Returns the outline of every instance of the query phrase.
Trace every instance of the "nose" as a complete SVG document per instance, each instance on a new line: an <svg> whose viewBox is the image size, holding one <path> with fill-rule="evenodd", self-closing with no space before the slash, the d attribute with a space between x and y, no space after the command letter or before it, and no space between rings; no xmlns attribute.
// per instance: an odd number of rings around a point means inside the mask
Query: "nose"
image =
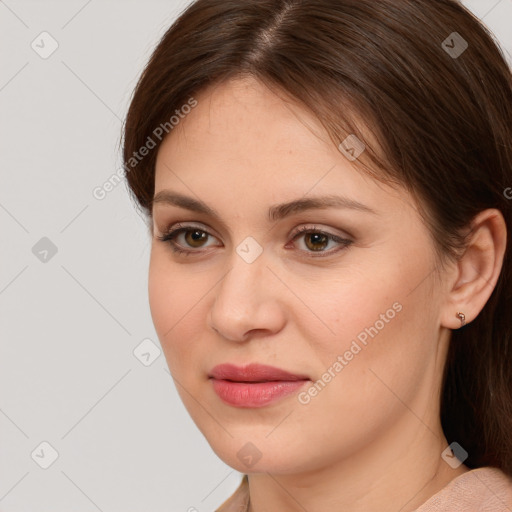
<svg viewBox="0 0 512 512"><path fill-rule="evenodd" d="M282 284L268 267L268 262L264 251L253 263L247 263L234 251L229 270L216 286L212 292L215 296L209 312L209 326L224 338L232 341L243 342L255 336L271 335L281 331L285 322L285 309L281 300L284 289Z"/></svg>

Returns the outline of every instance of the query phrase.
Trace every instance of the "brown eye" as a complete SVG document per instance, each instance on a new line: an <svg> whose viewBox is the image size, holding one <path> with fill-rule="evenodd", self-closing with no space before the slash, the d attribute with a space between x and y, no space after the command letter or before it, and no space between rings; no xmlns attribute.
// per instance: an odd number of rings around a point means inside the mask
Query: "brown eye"
<svg viewBox="0 0 512 512"><path fill-rule="evenodd" d="M325 235L321 233L307 233L305 236L305 242L307 247L313 251L319 251L323 250L328 243L330 239Z"/></svg>
<svg viewBox="0 0 512 512"><path fill-rule="evenodd" d="M202 247L202 243L208 239L208 233L198 229L193 229L184 231L185 236L185 240L188 246L196 248Z"/></svg>
<svg viewBox="0 0 512 512"><path fill-rule="evenodd" d="M172 229L164 234L156 237L161 241L169 245L174 252L178 254L185 255L202 252L200 248L209 247L213 244L205 245L211 237L212 241L215 237L203 229L193 226L188 227L181 225L176 229Z"/></svg>
<svg viewBox="0 0 512 512"><path fill-rule="evenodd" d="M342 238L331 233L320 231L315 227L301 227L292 238L294 242L298 239L302 239L304 244L297 244L302 245L306 248L300 248L301 252L309 254L311 256L328 256L343 250L352 244L352 240ZM328 249L331 242L339 247L329 250Z"/></svg>

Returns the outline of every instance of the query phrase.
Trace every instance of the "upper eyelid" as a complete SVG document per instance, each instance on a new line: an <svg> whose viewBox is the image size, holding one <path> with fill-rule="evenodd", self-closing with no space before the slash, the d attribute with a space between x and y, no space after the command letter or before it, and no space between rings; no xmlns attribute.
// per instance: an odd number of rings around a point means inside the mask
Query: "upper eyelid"
<svg viewBox="0 0 512 512"><path fill-rule="evenodd" d="M186 225L181 224L183 223L178 223L171 226L163 231L163 235L167 235L172 233L176 234L178 232L184 232L195 229L205 232L210 236L214 236L216 238L220 238L212 232L211 228L198 225L194 224Z"/></svg>
<svg viewBox="0 0 512 512"><path fill-rule="evenodd" d="M205 232L212 236L218 238L218 236L210 232L211 228L208 226L204 227L200 225L200 223L185 224L181 223L172 224L169 228L163 230L163 235L165 235L179 231L183 232L189 230L193 229L197 229ZM310 231L317 232L323 232L328 235L336 236L340 238L346 237L349 238L354 238L349 234L344 235L342 234L336 234L328 231L331 228L324 228L317 226L315 222L308 225L307 223L299 227L293 228L291 236L295 236L304 232Z"/></svg>
<svg viewBox="0 0 512 512"><path fill-rule="evenodd" d="M319 227L315 224L306 225L295 227L289 237L293 240L310 232L317 233L321 233L327 236L331 240L339 244L345 242L354 243L353 236L349 235L335 234L326 229ZM208 235L218 239L216 235L210 233L209 228L206 229L194 223L189 225L185 225L181 223L174 224L168 229L164 231L162 235L158 237L160 239L168 237L172 234L172 240L167 241L177 245L175 241L178 236L190 230L196 229L207 233ZM200 248L193 248L185 247L185 250L192 252L200 252ZM322 251L328 253L331 251Z"/></svg>

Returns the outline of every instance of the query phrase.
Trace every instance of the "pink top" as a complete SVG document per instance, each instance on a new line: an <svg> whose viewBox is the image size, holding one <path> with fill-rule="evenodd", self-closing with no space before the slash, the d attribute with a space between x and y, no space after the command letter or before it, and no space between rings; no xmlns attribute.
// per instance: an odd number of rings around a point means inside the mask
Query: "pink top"
<svg viewBox="0 0 512 512"><path fill-rule="evenodd" d="M484 467L471 470L455 478L418 508L415 512L512 512L512 479L499 469L490 467ZM219 507L215 512L245 512L249 497L248 476L244 475L240 485L232 496Z"/></svg>

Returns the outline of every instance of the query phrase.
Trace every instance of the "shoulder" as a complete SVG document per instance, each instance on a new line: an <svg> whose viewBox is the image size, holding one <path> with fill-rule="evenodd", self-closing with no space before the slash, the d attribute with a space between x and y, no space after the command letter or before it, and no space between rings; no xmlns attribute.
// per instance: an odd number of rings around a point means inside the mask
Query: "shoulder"
<svg viewBox="0 0 512 512"><path fill-rule="evenodd" d="M499 469L491 467L481 467L467 472L457 477L416 510L416 512L510 512L512 508L512 479Z"/></svg>
<svg viewBox="0 0 512 512"><path fill-rule="evenodd" d="M215 512L245 512L247 508L249 497L249 493L248 476L246 473L243 477L239 486L231 497L223 503L220 507L215 510Z"/></svg>
<svg viewBox="0 0 512 512"><path fill-rule="evenodd" d="M512 512L512 479L499 469L490 467L483 467L471 470L456 478L422 505L414 512ZM222 504L215 512L244 512L247 507L249 496L248 475L244 475L239 486L231 497Z"/></svg>

